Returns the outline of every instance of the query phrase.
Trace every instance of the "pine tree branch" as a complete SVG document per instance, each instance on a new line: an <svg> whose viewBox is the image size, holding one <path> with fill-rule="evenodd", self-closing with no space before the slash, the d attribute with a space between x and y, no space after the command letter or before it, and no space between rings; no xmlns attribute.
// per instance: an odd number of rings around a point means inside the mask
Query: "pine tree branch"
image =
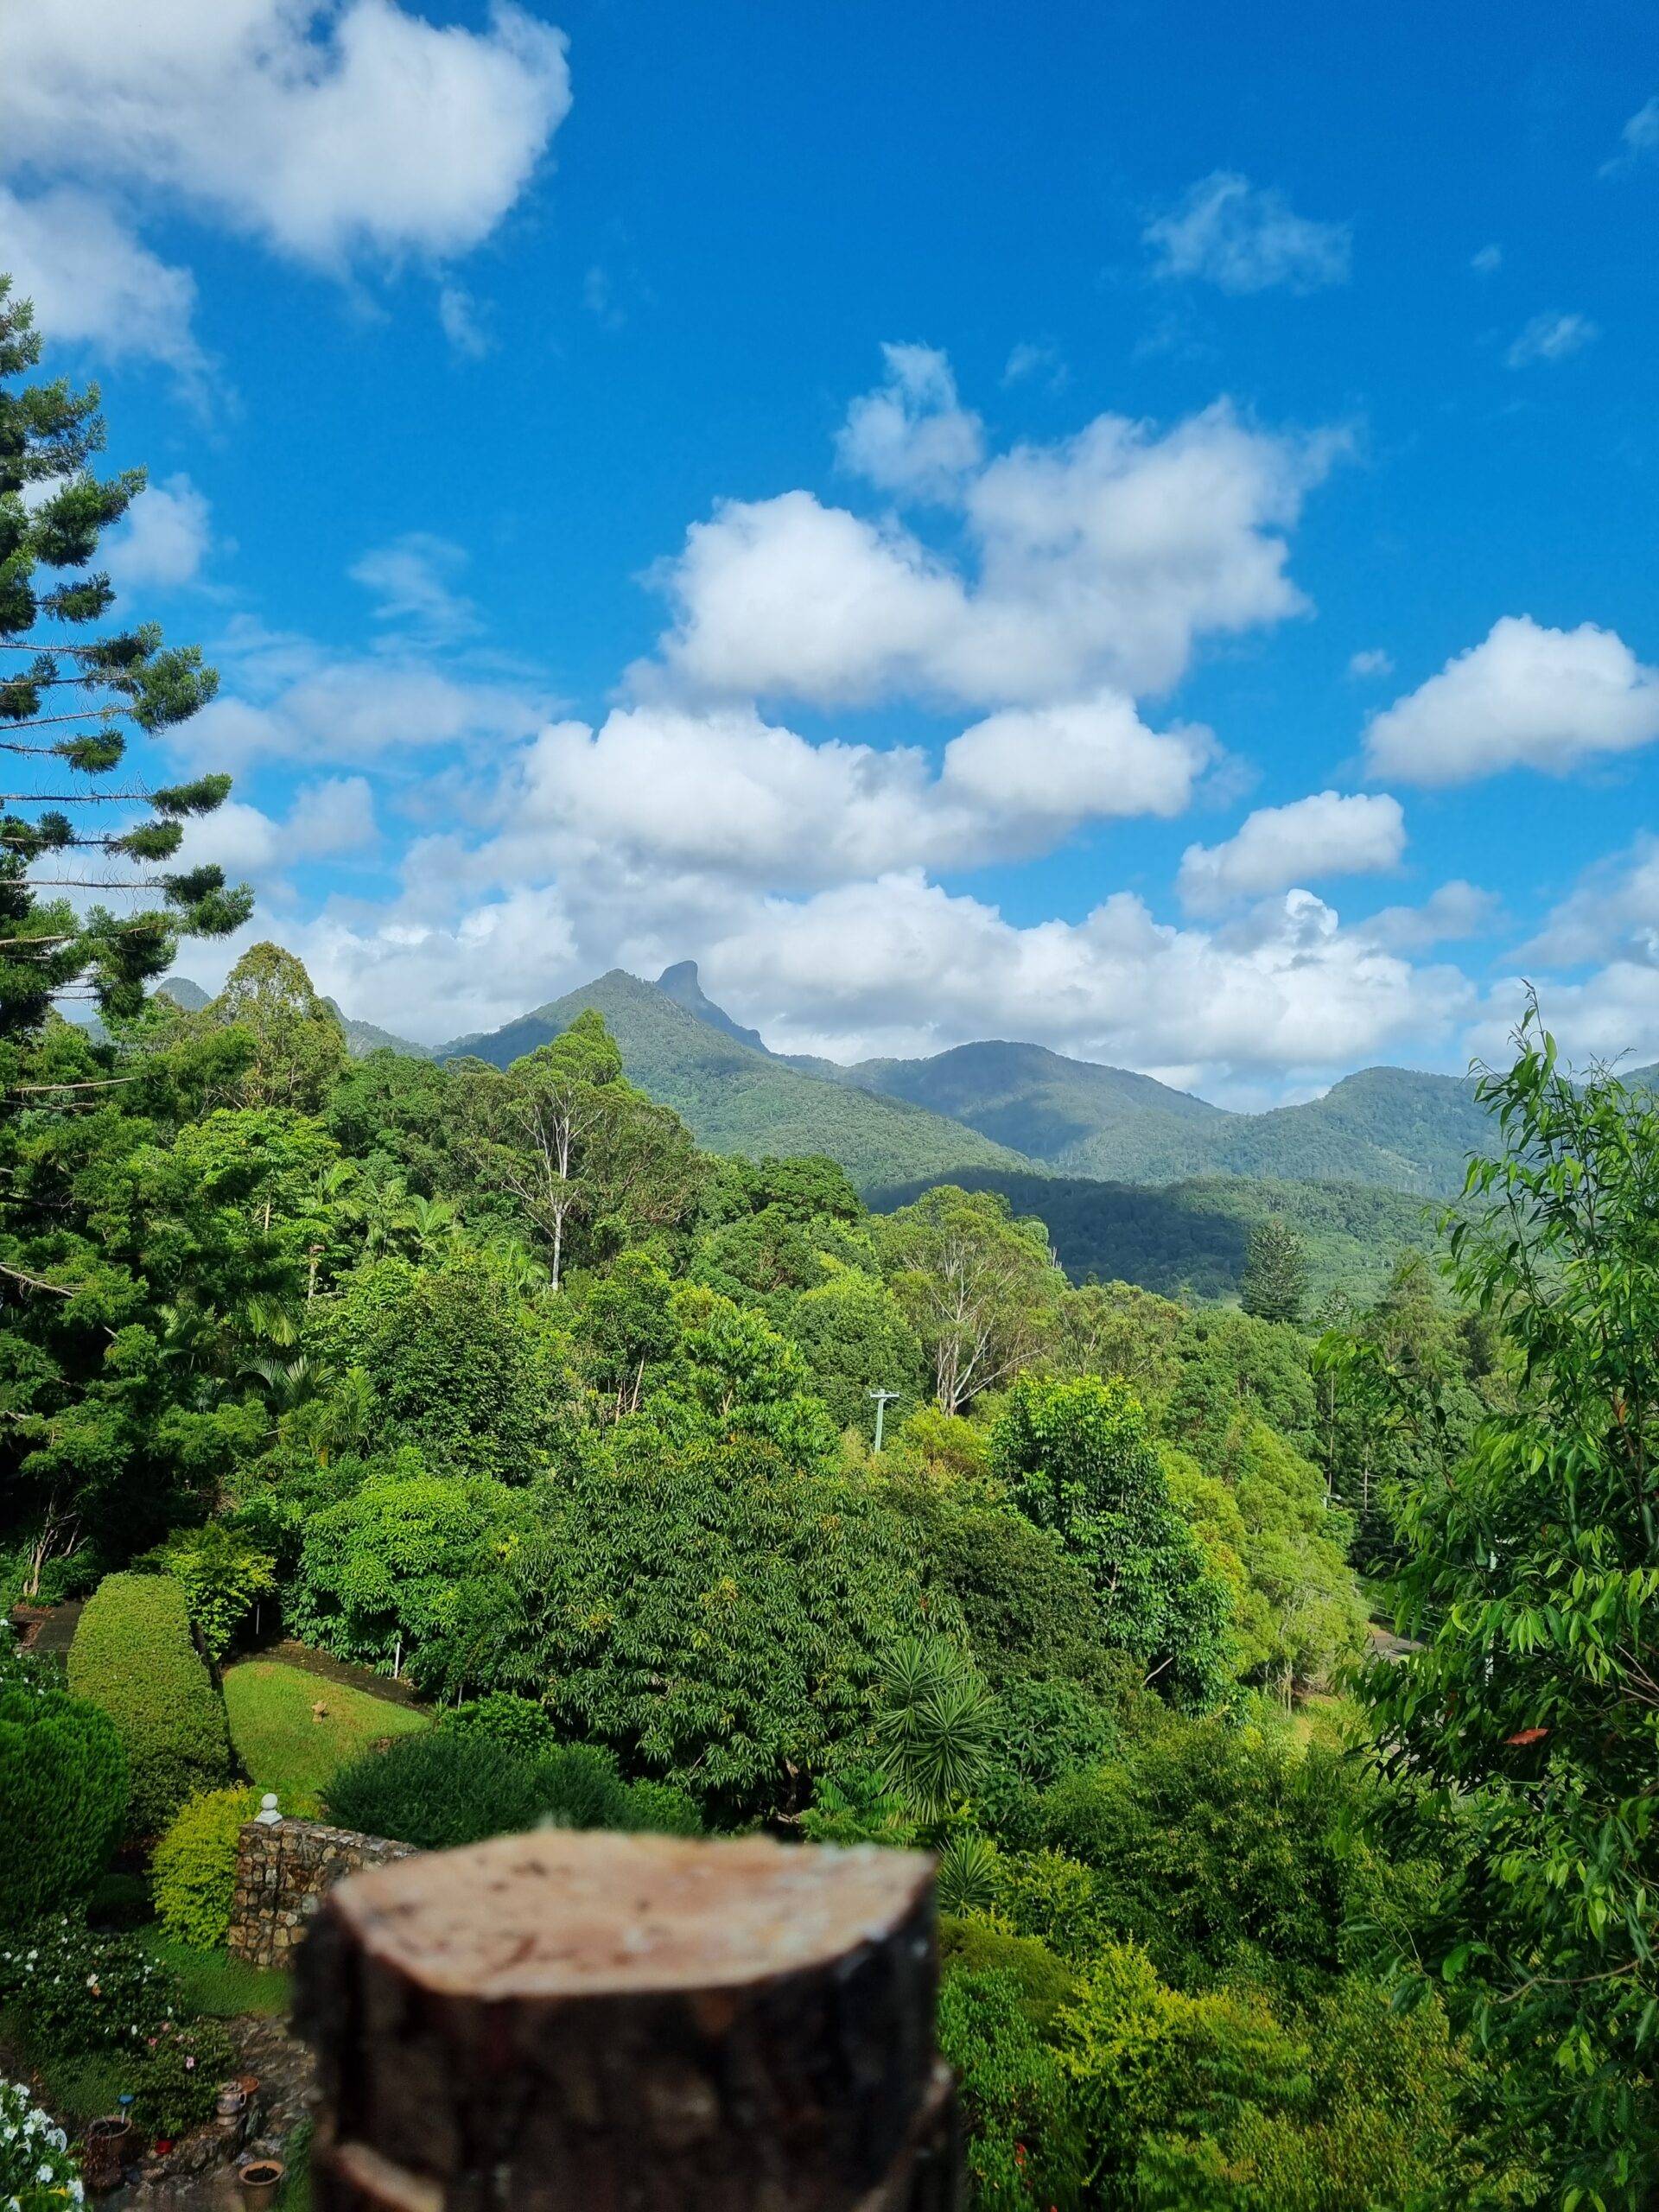
<svg viewBox="0 0 1659 2212"><path fill-rule="evenodd" d="M0 939L0 950L19 947L47 949L79 941L88 935L87 931L79 929L57 935L39 937L20 936ZM96 933L100 936L153 932L156 929L167 925L161 918L153 917L115 926L113 930Z"/></svg>
<svg viewBox="0 0 1659 2212"><path fill-rule="evenodd" d="M77 713L37 717L29 721L5 721L5 726L12 729L27 731L61 725L69 722L83 722L90 719L118 717L132 715L135 710L131 706L111 702L86 708Z"/></svg>

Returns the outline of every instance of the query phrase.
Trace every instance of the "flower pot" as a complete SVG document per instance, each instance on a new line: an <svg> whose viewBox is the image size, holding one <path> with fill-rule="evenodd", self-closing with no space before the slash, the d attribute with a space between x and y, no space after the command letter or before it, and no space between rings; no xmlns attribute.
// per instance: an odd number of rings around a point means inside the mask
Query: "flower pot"
<svg viewBox="0 0 1659 2212"><path fill-rule="evenodd" d="M216 2102L216 2113L220 2119L235 2119L245 2112L248 2100L247 2093L236 2081L226 2083L219 2092Z"/></svg>
<svg viewBox="0 0 1659 2212"><path fill-rule="evenodd" d="M164 2157L171 2153L175 2147L175 2139L170 2136L158 2136L154 2139L152 2147L154 2154L158 2157Z"/></svg>
<svg viewBox="0 0 1659 2212"><path fill-rule="evenodd" d="M131 2126L125 2119L112 2116L94 2120L87 2127L81 2158L83 2177L87 2187L96 2192L117 2187L135 2147Z"/></svg>
<svg viewBox="0 0 1659 2212"><path fill-rule="evenodd" d="M244 2205L249 2212L261 2212L261 2209L273 2206L285 2176L285 2167L280 2160L261 2158L245 2163L238 2171L238 2180Z"/></svg>

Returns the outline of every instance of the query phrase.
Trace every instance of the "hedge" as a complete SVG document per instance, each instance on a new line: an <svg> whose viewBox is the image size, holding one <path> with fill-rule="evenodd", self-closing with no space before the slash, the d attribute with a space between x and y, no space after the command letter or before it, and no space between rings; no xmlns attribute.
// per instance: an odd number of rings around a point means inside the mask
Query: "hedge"
<svg viewBox="0 0 1659 2212"><path fill-rule="evenodd" d="M105 1578L86 1605L68 1657L70 1690L102 1708L112 1719L126 1755L130 1780L127 1826L137 1835L161 1831L189 1798L226 1781L232 1767L224 1704L192 1638L184 1591L172 1576L118 1573Z"/></svg>
<svg viewBox="0 0 1659 2212"><path fill-rule="evenodd" d="M0 1691L0 1925L14 1929L87 1895L103 1871L122 1829L128 1797L128 1769L119 1737L110 1718L92 1704L49 1690L20 1687Z"/></svg>
<svg viewBox="0 0 1659 2212"><path fill-rule="evenodd" d="M152 1860L153 1895L156 1916L170 1936L200 1950L223 1948L227 1938L234 1893L238 1844L242 1826L257 1812L261 1794L251 1787L232 1786L193 1797L181 1810L156 1846Z"/></svg>
<svg viewBox="0 0 1659 2212"><path fill-rule="evenodd" d="M604 1747L583 1744L556 1745L533 1757L509 1749L486 1730L445 1727L397 1737L381 1748L368 1749L340 1767L325 1792L329 1816L341 1826L408 1842L422 1849L448 1848L544 1823L564 1827L696 1834L701 1827L696 1806L682 1791L657 1782L626 1783L613 1753Z"/></svg>

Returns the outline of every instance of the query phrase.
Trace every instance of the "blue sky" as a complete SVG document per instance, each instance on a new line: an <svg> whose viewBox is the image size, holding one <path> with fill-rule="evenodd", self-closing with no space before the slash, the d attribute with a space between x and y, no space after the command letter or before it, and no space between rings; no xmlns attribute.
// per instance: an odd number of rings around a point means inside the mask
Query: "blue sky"
<svg viewBox="0 0 1659 2212"><path fill-rule="evenodd" d="M90 0L35 0L0 82L0 260L35 296L55 365L103 382L114 460L146 461L153 486L111 561L126 604L210 646L225 684L184 748L236 771L237 796L200 845L259 887L257 931L290 944L348 1008L427 1041L497 1022L603 969L698 957L708 988L776 1044L855 1057L1005 1034L1151 1070L1240 1103L1297 1095L1376 1059L1451 1068L1500 1046L1529 975L1571 1050L1659 1055L1659 614L1651 551L1659 293L1659 22L1643 5L1351 11L1310 6L564 5L550 12L380 0L173 0L158 13ZM181 966L212 984L235 948L188 948Z"/></svg>

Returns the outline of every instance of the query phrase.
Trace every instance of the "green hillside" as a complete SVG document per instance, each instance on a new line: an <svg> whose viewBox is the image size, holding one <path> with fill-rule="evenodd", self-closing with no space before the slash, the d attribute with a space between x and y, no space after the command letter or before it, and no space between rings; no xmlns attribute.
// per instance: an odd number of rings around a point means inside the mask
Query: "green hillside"
<svg viewBox="0 0 1659 2212"><path fill-rule="evenodd" d="M556 1036L586 1007L596 1007L616 1038L630 1078L683 1116L700 1143L714 1150L753 1155L823 1153L837 1160L861 1189L897 1182L944 1181L973 1170L1027 1171L1032 1164L964 1126L906 1103L811 1077L740 1040L638 977L614 969L596 981L488 1034L459 1038L435 1055L442 1060L473 1054L503 1066Z"/></svg>
<svg viewBox="0 0 1659 2212"><path fill-rule="evenodd" d="M1408 1248L1430 1249L1438 1243L1431 1205L1417 1194L1346 1183L1252 1179L1230 1175L1178 1182L1159 1188L1068 1177L978 1173L957 1179L966 1187L1001 1191L1017 1214L1035 1216L1046 1224L1058 1258L1073 1281L1126 1281L1170 1296L1184 1291L1202 1298L1226 1298L1238 1292L1251 1229L1266 1216L1277 1213L1297 1227L1307 1241L1313 1310L1338 1290L1363 1301L1382 1291L1397 1254ZM870 1202L886 1211L919 1195L924 1184L877 1192Z"/></svg>
<svg viewBox="0 0 1659 2212"><path fill-rule="evenodd" d="M210 994L190 978L170 973L156 988L156 995L168 997L178 1007L188 1012L198 1012L210 1003Z"/></svg>
<svg viewBox="0 0 1659 2212"><path fill-rule="evenodd" d="M1133 1183L1156 1183L1217 1174L1348 1182L1446 1195L1460 1187L1466 1156L1490 1135L1467 1079L1383 1067L1346 1077L1322 1098L1259 1114L1230 1113L1135 1072L1071 1058L1030 1045L986 1043L959 1047L927 1059L872 1061L846 1070L843 1079L925 1104L1065 1173Z"/></svg>
<svg viewBox="0 0 1659 2212"><path fill-rule="evenodd" d="M1233 1116L1217 1136L1211 1156L1214 1166L1232 1173L1364 1182L1446 1196L1460 1190L1469 1154L1491 1147L1496 1134L1470 1079L1390 1067L1373 1067L1344 1077L1319 1099L1249 1116Z"/></svg>
<svg viewBox="0 0 1659 2212"><path fill-rule="evenodd" d="M1207 1103L1132 1071L1066 1058L1037 1045L991 1041L968 1044L922 1060L873 1060L846 1069L843 1078L861 1087L901 1097L964 1122L999 1143L1046 1161L1109 1173L1116 1147L1138 1173L1142 1159L1166 1135L1176 1158L1191 1129L1231 1118Z"/></svg>

